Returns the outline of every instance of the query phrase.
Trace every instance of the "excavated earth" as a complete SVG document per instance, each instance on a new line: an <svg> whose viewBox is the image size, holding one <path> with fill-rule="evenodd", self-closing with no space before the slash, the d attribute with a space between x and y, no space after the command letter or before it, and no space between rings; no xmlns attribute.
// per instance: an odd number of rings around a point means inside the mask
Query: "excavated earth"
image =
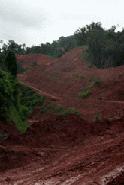
<svg viewBox="0 0 124 185"><path fill-rule="evenodd" d="M0 184L3 185L42 185L91 185L99 184L97 185L122 185L124 181L124 119L113 121L104 120L101 122L87 122L80 117L75 115L70 115L65 117L61 116L46 115L42 114L38 108L37 108L29 119L30 127L25 135L21 135L10 125L0 123L1 130L5 133L8 133L7 137L1 142L0 149Z"/></svg>
<svg viewBox="0 0 124 185"><path fill-rule="evenodd" d="M73 107L79 111L80 111L84 119L92 120L98 115L103 118L107 118L111 119L120 117L124 115L124 66L120 66L115 68L99 69L93 66L87 65L87 62L83 59L81 59L84 54L84 50L81 48L75 48L68 52L60 58L56 59L52 59L50 65L46 65L44 68L44 62L41 60L40 64L30 70L19 76L20 80L27 85L34 88L37 90L41 91L41 94L46 94L50 97L56 97L57 104L58 103L68 107ZM80 93L86 89L90 89L89 90L90 95L86 98L80 98Z"/></svg>
<svg viewBox="0 0 124 185"><path fill-rule="evenodd" d="M0 185L124 185L124 82L124 66L106 69L97 69L94 67L88 66L84 60L81 60L81 56L84 51L80 48L76 48L67 53L59 59L51 59L48 57L43 55L18 56L19 60L26 68L30 67L25 73L19 76L20 82L30 87L39 94L44 95L51 101L54 101L54 103L69 107L73 107L80 112L80 116L73 114L66 116L59 116L41 112L39 107L36 107L32 114L28 119L28 122L30 126L26 134L22 135L11 125L1 122L0 127ZM84 99L79 98L79 93L83 90L87 88L91 90L91 95ZM33 62L33 68L31 67L30 62Z"/></svg>

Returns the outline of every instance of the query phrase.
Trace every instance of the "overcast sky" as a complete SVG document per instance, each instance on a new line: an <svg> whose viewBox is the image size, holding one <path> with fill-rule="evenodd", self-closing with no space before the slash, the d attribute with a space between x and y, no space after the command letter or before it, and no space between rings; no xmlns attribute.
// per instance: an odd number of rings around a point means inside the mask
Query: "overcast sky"
<svg viewBox="0 0 124 185"><path fill-rule="evenodd" d="M124 27L124 0L0 0L0 39L7 40L14 40L19 43L25 43L28 45L38 44L46 42L50 42L57 39L61 36L67 36L72 34L80 27L84 26L93 22L102 22L104 27L110 27L118 24L122 27Z"/></svg>

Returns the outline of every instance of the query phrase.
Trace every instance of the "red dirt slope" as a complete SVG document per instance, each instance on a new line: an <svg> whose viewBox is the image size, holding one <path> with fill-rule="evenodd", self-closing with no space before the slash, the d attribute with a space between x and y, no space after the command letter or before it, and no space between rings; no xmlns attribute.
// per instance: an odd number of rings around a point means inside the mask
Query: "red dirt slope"
<svg viewBox="0 0 124 185"><path fill-rule="evenodd" d="M51 65L43 69L37 66L23 75L19 76L21 80L28 85L32 86L42 91L50 94L56 97L60 100L62 100L58 102L68 107L74 107L80 111L84 116L92 119L99 115L102 117L107 117L111 118L116 117L114 118L121 117L124 113L124 102L123 104L124 98L124 66L114 68L104 69L98 69L94 67L88 67L86 61L80 59L84 52L82 48L76 48L67 53L60 58L55 60ZM90 90L91 95L85 99L81 99L79 96L80 92L85 89L91 87Z"/></svg>
<svg viewBox="0 0 124 185"><path fill-rule="evenodd" d="M81 48L76 48L67 53L63 56L44 68L36 65L34 68L24 74L19 76L21 80L35 90L40 94L43 94L52 99L56 100L57 103L76 108L81 112L81 116L71 115L64 117L53 115L47 115L40 112L39 108L35 109L29 120L30 127L25 135L21 135L14 130L10 126L0 123L0 130L4 133L9 133L7 138L1 140L0 151L0 184L3 185L59 185L120 185L124 184L124 82L124 66L107 69L97 69L94 67L88 67L85 61L81 61L81 55L83 51ZM86 99L82 99L79 97L79 93L86 88L90 89L91 93Z"/></svg>
<svg viewBox="0 0 124 185"><path fill-rule="evenodd" d="M43 66L42 65L48 66L53 63L54 59L51 57L45 56L47 55L39 54L28 54L26 55L17 55L17 61L22 64L22 65L24 68L28 68L33 65L33 67L37 65Z"/></svg>

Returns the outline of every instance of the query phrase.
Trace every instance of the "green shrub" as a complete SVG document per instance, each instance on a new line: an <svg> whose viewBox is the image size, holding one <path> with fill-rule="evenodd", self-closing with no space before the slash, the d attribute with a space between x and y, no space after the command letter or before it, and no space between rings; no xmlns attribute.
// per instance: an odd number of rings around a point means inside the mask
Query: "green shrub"
<svg viewBox="0 0 124 185"><path fill-rule="evenodd" d="M32 113L33 110L36 105L38 105L42 108L40 109L44 109L45 103L45 97L43 96L41 96L37 94L31 89L30 88L23 85L21 85L19 86L20 96L20 100L23 106L22 109L24 110L20 112L22 112L24 117L26 117L31 113Z"/></svg>
<svg viewBox="0 0 124 185"><path fill-rule="evenodd" d="M22 116L15 106L10 106L8 112L7 113L9 120L7 121L12 121L15 125L17 129L20 133L25 133L28 127L28 125L26 121L24 120L24 116L22 119Z"/></svg>
<svg viewBox="0 0 124 185"><path fill-rule="evenodd" d="M25 120L23 116L22 118L22 106L19 100L18 88L18 84L16 80L10 73L0 70L0 106L0 119L7 120L5 121L13 122L16 126L19 131L23 133L26 131L27 125Z"/></svg>
<svg viewBox="0 0 124 185"><path fill-rule="evenodd" d="M8 51L7 55L5 59L5 66L8 72L10 72L12 76L16 78L17 74L17 63L15 53L12 51Z"/></svg>
<svg viewBox="0 0 124 185"><path fill-rule="evenodd" d="M85 99L83 98L87 98L92 94L90 89L88 88L83 90L79 93L79 97Z"/></svg>
<svg viewBox="0 0 124 185"><path fill-rule="evenodd" d="M79 110L78 112L75 108L71 107L67 108L60 105L58 105L54 103L50 103L44 107L43 111L46 112L56 114L58 115L65 116L72 114L80 115Z"/></svg>
<svg viewBox="0 0 124 185"><path fill-rule="evenodd" d="M6 112L7 112L10 105L12 103L14 104L15 103L16 89L17 84L15 80L13 78L8 72L3 72L5 71L0 70L0 106L1 104L0 109L0 117L4 117L2 118L6 117Z"/></svg>

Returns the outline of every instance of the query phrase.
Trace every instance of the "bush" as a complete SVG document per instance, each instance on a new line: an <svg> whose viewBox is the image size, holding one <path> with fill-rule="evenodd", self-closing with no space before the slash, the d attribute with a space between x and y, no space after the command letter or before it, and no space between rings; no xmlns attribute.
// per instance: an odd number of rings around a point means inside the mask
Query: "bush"
<svg viewBox="0 0 124 185"><path fill-rule="evenodd" d="M85 99L83 98L87 98L92 94L90 89L88 88L83 90L79 93L79 97Z"/></svg>
<svg viewBox="0 0 124 185"><path fill-rule="evenodd" d="M7 114L10 122L11 120L15 125L18 131L20 131L20 133L25 133L28 127L28 123L27 125L25 118L24 120L24 117L22 117L22 112L18 111L16 107L13 105L11 105L8 110Z"/></svg>
<svg viewBox="0 0 124 185"><path fill-rule="evenodd" d="M60 105L58 105L54 103L49 103L49 104L45 106L43 110L44 112L53 113L58 115L65 116L72 114L80 115L79 111L72 107L66 108Z"/></svg>
<svg viewBox="0 0 124 185"><path fill-rule="evenodd" d="M27 125L25 121L26 120L22 118L22 115L21 104L18 100L18 92L17 87L18 89L18 84L16 80L10 73L0 70L0 106L0 119L13 122L16 126L19 131L23 133L26 131Z"/></svg>
<svg viewBox="0 0 124 185"><path fill-rule="evenodd" d="M42 108L40 109L44 109L45 103L45 97L43 96L41 96L37 94L31 89L30 88L23 85L19 85L19 93L20 91L19 99L20 97L19 103L20 101L23 106L22 108L23 110L24 111L20 111L24 114L22 115L25 119L29 114L31 114L35 106L38 105Z"/></svg>
<svg viewBox="0 0 124 185"><path fill-rule="evenodd" d="M14 53L15 52L10 51L9 50L5 59L5 66L8 72L10 72L12 76L16 78L17 74L17 64L16 57Z"/></svg>

